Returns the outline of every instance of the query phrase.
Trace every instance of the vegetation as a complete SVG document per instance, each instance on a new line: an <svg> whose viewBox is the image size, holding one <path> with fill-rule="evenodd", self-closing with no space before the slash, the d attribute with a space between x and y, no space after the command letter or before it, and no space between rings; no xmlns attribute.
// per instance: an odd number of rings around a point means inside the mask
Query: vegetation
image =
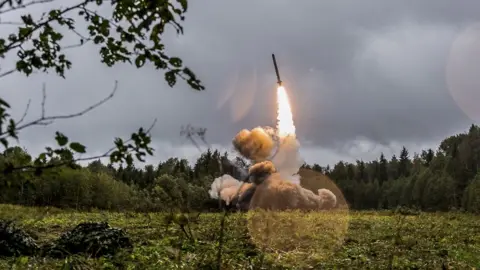
<svg viewBox="0 0 480 270"><path fill-rule="evenodd" d="M253 245L247 225L249 217L243 214L232 214L225 219L222 259L222 269L269 269L279 269L294 265L297 269L307 266L315 266L324 269L428 269L467 269L480 266L480 237L479 233L480 216L456 213L406 215L396 214L392 211L383 211L371 212L351 212L346 218L348 229L332 237L323 230L333 221L340 221L333 212L329 212L304 215L292 213L287 215L291 224L308 224L319 228L314 232L308 231L300 238L311 245L306 249L302 249L303 254L296 250L267 250L258 248ZM71 256L65 259L30 257L4 258L0 260L0 269L27 269L29 266L34 269L217 269L217 254L219 239L218 229L222 218L222 214L208 213L198 215L190 215L190 221L184 226L189 228L183 231L179 218L173 223L168 223L168 215L159 213L142 214L138 213L119 213L98 211L92 212L84 212L46 207L26 207L3 205L0 209L0 217L17 219L22 227L34 236L40 244L56 239L64 232L70 230L83 221L108 221L112 226L124 228L130 236L134 245L133 253L119 253L112 257L104 257L96 259L77 256ZM325 240L342 240L342 245L332 245L331 250L324 244ZM285 236L277 244L292 238ZM294 241L291 245L302 247L300 243Z"/></svg>
<svg viewBox="0 0 480 270"><path fill-rule="evenodd" d="M84 167L72 162L70 167L55 167L45 171L39 175L31 171L16 171L0 176L0 203L17 204L32 206L50 206L88 210L92 209L150 211L183 210L209 211L219 205L209 199L208 191L214 178L226 173L236 176L249 165L243 160L237 157L235 163L227 162L229 155L209 150L199 157L195 164L191 165L185 159L171 158L158 164L138 168L132 165L114 167L110 164L106 165L97 160ZM478 196L480 189L480 173L477 168L480 162L480 127L472 125L468 132L446 138L435 152L431 149L423 151L420 155L414 154L411 160L407 149L403 148L398 159L395 155L388 161L382 153L378 160L369 162L357 161L356 165L341 161L331 168L305 164L302 170L302 185L313 190L321 185L328 188L328 183L319 183L328 177L343 194L351 209L359 210L394 209L400 206L426 211L438 211L461 210L480 214L480 200ZM34 162L27 152L18 147L6 149L0 157L0 169L6 170L10 167L30 167ZM62 163L61 158L51 160L49 164Z"/></svg>
<svg viewBox="0 0 480 270"><path fill-rule="evenodd" d="M480 267L480 240L478 232L480 223L478 194L480 173L476 171L478 151L474 143L480 136L479 127L473 125L468 132L449 137L442 141L437 151L427 150L411 159L404 147L398 160L394 157L387 161L382 153L380 160L350 164L340 161L333 168L304 164L302 183L307 188L337 186L344 194L352 212L344 208L329 212L306 214L295 213L272 214L257 212L227 214L211 213L219 210L218 201L210 199L207 192L214 178L226 173L236 176L249 164L237 157L234 162L226 162L228 156L217 151L206 151L192 166L185 159L171 158L161 163L140 168L130 165L115 167L96 160L83 167L73 162L72 167L54 166L40 174L30 171L16 171L0 176L0 219L15 219L42 244L52 240L83 221L106 221L127 231L132 237L134 248L132 252L94 259L76 255L63 260L33 256L1 259L0 264L22 268L29 264L44 269L81 265L85 268L126 269L211 269L222 264L222 269L248 269L261 266L265 269L306 268L312 266L334 267L347 269L388 268L394 269L455 268ZM17 146L6 150L0 157L0 166L29 166L33 160L26 151ZM61 158L50 161L62 163Z"/></svg>

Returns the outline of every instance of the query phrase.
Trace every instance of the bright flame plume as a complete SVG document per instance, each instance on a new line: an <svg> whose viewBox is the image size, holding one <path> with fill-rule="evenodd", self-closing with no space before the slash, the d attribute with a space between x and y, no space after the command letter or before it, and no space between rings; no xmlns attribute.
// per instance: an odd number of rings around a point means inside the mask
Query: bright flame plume
<svg viewBox="0 0 480 270"><path fill-rule="evenodd" d="M296 129L293 121L293 117L287 93L283 86L279 86L277 89L277 107L278 105L277 123L278 137L285 137L289 135L295 135Z"/></svg>

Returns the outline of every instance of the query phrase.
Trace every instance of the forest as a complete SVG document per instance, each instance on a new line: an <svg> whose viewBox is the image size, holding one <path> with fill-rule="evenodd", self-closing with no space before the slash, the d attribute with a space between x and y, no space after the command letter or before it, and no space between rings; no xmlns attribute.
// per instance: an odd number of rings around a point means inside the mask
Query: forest
<svg viewBox="0 0 480 270"><path fill-rule="evenodd" d="M210 149L201 155L194 164L189 164L187 160L173 157L156 165L147 165L141 168L130 165L117 167L103 164L99 159L84 166L70 163L63 167L61 158L55 158L49 161L50 168L38 172L30 170L9 170L9 168L28 168L33 165L32 157L21 147L10 147L1 154L0 162L2 169L0 203L30 206L52 206L60 208L83 210L99 209L103 210L151 212L173 210L206 212L219 210L218 201L209 198L208 193L213 179L226 173L238 178L239 171L248 167L247 162L239 157L232 158L225 153ZM419 153L411 153L404 147L401 152L388 159L382 154L377 160L369 161L358 160L354 163L340 161L332 167L315 164L304 164L299 173L308 172L302 178L302 185L306 187L315 187L330 182L325 180L330 179L344 197L350 209L359 210L371 210L394 209L400 206L425 211L448 211L457 210L480 213L480 199L478 195L480 188L480 126L472 125L467 132L451 136L443 140L436 150L427 148Z"/></svg>

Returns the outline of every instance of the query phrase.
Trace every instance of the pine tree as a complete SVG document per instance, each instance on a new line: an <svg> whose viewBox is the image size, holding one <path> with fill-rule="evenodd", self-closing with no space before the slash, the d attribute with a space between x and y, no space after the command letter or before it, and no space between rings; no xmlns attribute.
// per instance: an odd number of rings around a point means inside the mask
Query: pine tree
<svg viewBox="0 0 480 270"><path fill-rule="evenodd" d="M357 176L356 178L358 182L367 182L365 163L361 160L357 160Z"/></svg>
<svg viewBox="0 0 480 270"><path fill-rule="evenodd" d="M383 153L382 152L380 158L379 162L378 177L380 187L384 183L388 181L388 162L385 157Z"/></svg>
<svg viewBox="0 0 480 270"><path fill-rule="evenodd" d="M410 165L411 163L409 157L409 153L405 146L404 146L401 151L399 159L398 172L398 176L401 177L401 176L408 177L410 174Z"/></svg>
<svg viewBox="0 0 480 270"><path fill-rule="evenodd" d="M395 154L394 154L391 159L388 165L389 177L390 179L394 180L398 178L399 176L398 171L398 167L399 163L397 158Z"/></svg>
<svg viewBox="0 0 480 270"><path fill-rule="evenodd" d="M431 149L426 150L428 151L423 150L421 156L421 158L423 161L424 166L429 167L432 160L433 160L434 156L434 151Z"/></svg>

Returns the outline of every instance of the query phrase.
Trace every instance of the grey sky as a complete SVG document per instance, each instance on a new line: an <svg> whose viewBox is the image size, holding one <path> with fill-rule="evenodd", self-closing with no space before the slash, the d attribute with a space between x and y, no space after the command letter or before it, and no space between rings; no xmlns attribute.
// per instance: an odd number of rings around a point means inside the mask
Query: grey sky
<svg viewBox="0 0 480 270"><path fill-rule="evenodd" d="M460 4L447 0L423 1L292 1L280 0L257 1L190 1L186 19L184 36L169 35L166 42L170 54L180 56L208 87L206 92L193 92L182 82L172 89L164 83L163 73L147 67L137 70L133 66L119 65L109 69L98 62L98 47L86 46L68 52L74 66L65 80L40 74L27 78L18 74L2 78L1 94L15 107L14 115L21 115L28 99L32 98L30 118L40 114L41 84L46 83L48 92L47 113L66 113L78 111L109 94L116 79L120 83L115 98L91 113L75 120L27 130L21 134L21 143L34 153L51 142L55 131L60 130L74 139L85 143L92 154L110 148L114 136L127 136L141 126L148 126L155 117L159 120L153 132L157 156L150 161L161 160L173 155L191 158L198 155L198 151L179 136L180 126L190 123L208 128L207 138L210 143L223 149L230 149L229 141L240 129L275 124L275 76L271 60L271 52L276 54L281 74L290 96L303 155L308 162L333 163L339 160L375 159L382 150L388 155L405 145L413 152L425 147L435 147L445 136L465 130L480 117L470 98L478 94L479 76L472 72L479 62L480 31L474 27L480 18L480 2L472 0ZM2 37L9 32L9 26L0 26ZM4 70L9 64L9 58L1 63ZM42 10L29 10L37 15Z"/></svg>

